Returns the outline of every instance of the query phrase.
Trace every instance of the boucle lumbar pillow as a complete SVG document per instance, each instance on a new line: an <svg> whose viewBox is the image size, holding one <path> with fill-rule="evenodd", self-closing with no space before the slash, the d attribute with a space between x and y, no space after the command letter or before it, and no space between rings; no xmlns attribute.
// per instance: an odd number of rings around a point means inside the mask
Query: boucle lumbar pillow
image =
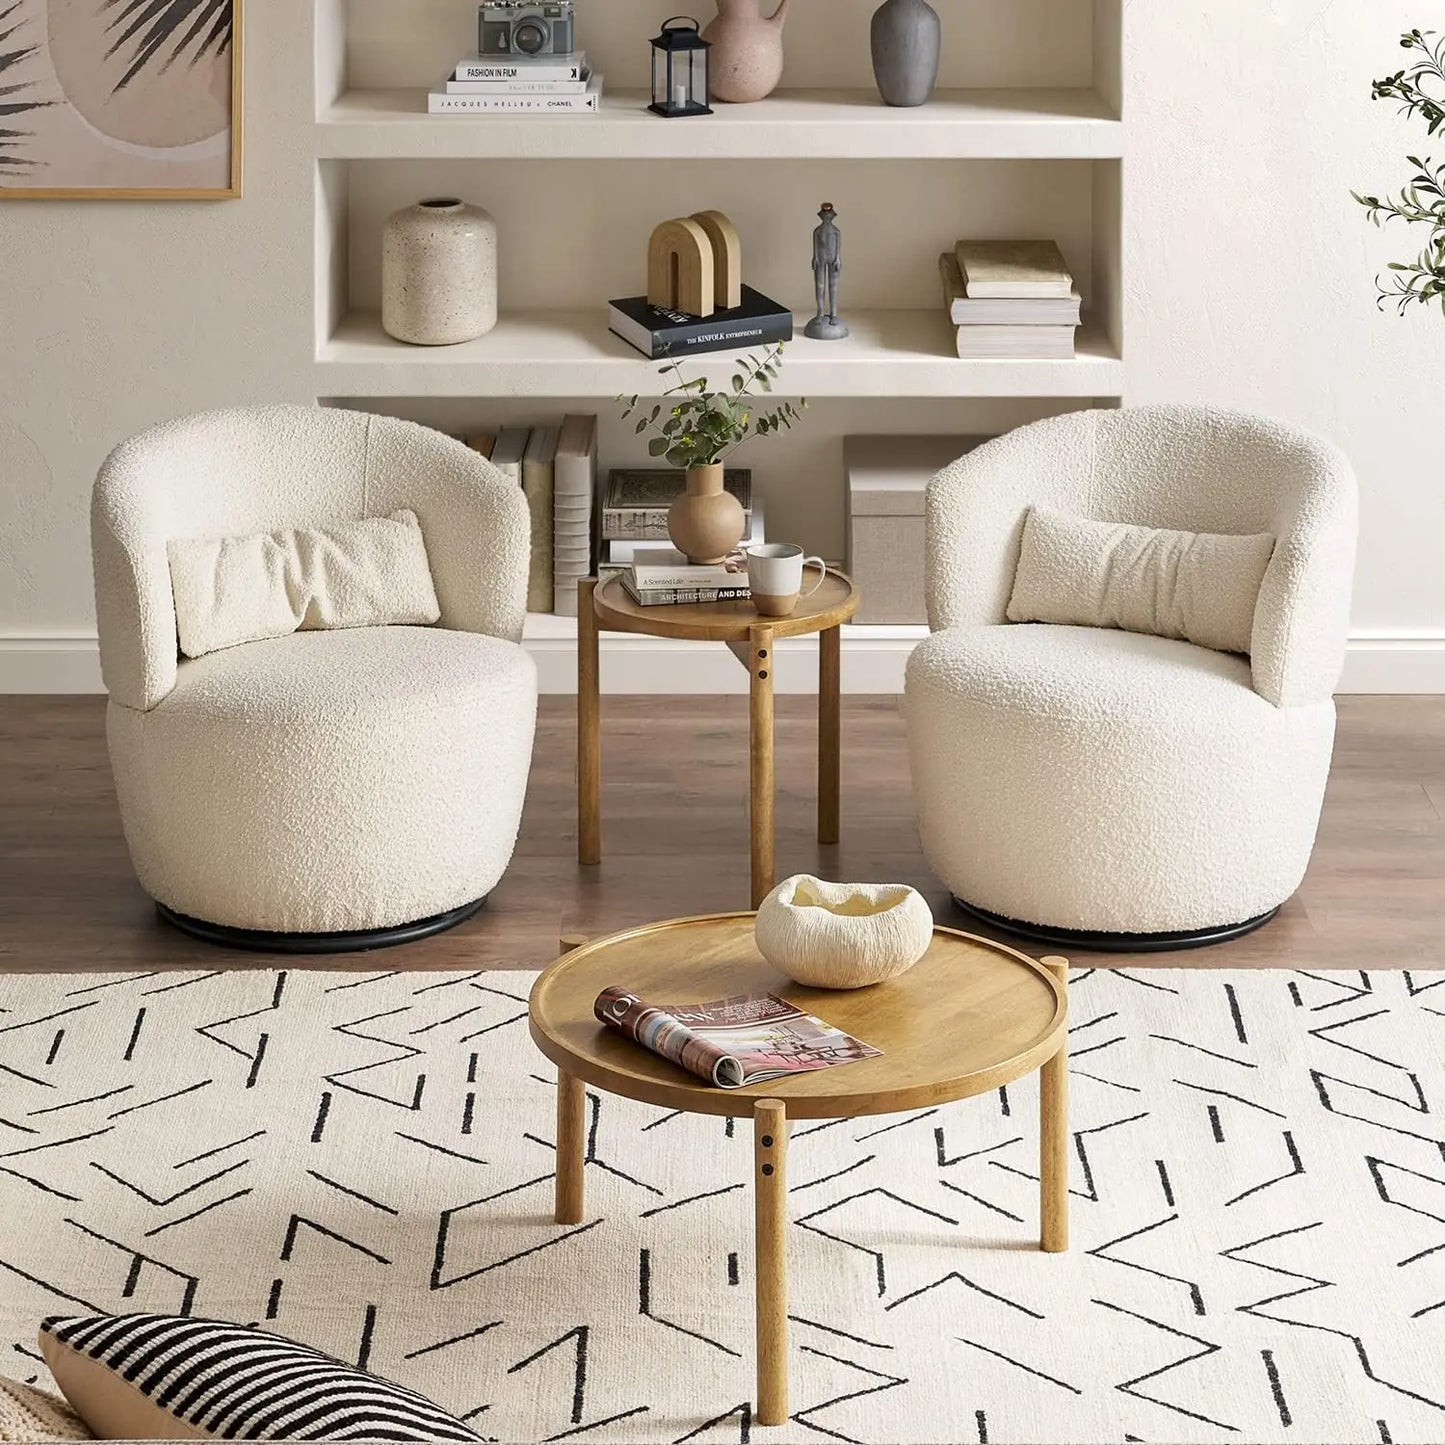
<svg viewBox="0 0 1445 1445"><path fill-rule="evenodd" d="M1226 652L1249 653L1256 599L1274 548L1274 537L1265 534L1237 536L1167 530L1090 520L1035 506L1026 513L1020 555L1006 616L1012 621L1107 627L1175 639Z"/></svg>
<svg viewBox="0 0 1445 1445"><path fill-rule="evenodd" d="M344 1364L312 1349L261 1330L213 1321L149 1314L47 1319L38 1338L46 1363L67 1399L98 1437L105 1439L159 1439L475 1441L483 1437L424 1397Z"/></svg>
<svg viewBox="0 0 1445 1445"><path fill-rule="evenodd" d="M418 519L412 511L404 511L330 528L302 529L215 539L177 539L167 545L181 653L192 658L241 643L283 636L300 629L324 629L397 624L429 625L439 619L440 611Z"/></svg>

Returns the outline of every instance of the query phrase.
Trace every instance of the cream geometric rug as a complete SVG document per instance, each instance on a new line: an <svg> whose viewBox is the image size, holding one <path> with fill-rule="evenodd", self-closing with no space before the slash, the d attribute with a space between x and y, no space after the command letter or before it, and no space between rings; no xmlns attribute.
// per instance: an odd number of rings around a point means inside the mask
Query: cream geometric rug
<svg viewBox="0 0 1445 1445"><path fill-rule="evenodd" d="M45 1380L33 1349L36 1322L52 1312L156 1310L262 1323L423 1391L501 1441L1438 1441L1445 1438L1445 974L1079 971L1072 980L1073 1252L1063 1257L1036 1252L1035 1085L910 1115L797 1126L790 1157L794 1420L780 1430L752 1426L751 1128L593 1097L586 1224L551 1224L554 1073L529 1044L524 1009L532 975L287 972L0 978L0 1374Z"/></svg>

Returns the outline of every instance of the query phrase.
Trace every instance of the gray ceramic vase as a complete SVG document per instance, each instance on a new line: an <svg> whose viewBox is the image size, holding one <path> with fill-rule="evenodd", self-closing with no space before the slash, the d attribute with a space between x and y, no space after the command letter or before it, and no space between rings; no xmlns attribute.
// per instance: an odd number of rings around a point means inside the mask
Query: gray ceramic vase
<svg viewBox="0 0 1445 1445"><path fill-rule="evenodd" d="M497 323L497 227L488 212L452 197L424 201L391 214L384 230L382 277L382 321L384 330L395 339L418 345L450 345L472 340L491 330Z"/></svg>
<svg viewBox="0 0 1445 1445"><path fill-rule="evenodd" d="M928 101L937 78L941 45L941 24L938 14L926 0L886 0L872 17L871 32L872 59L877 86L884 101L890 106L917 107Z"/></svg>

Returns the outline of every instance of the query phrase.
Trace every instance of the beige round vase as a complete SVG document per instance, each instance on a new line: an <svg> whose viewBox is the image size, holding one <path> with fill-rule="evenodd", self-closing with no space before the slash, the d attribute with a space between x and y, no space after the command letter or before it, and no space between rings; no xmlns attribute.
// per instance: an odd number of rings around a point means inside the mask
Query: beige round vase
<svg viewBox="0 0 1445 1445"><path fill-rule="evenodd" d="M668 514L668 531L673 544L692 564L718 564L737 547L746 530L746 513L737 498L725 490L723 463L689 468L686 475L686 491L671 504Z"/></svg>
<svg viewBox="0 0 1445 1445"><path fill-rule="evenodd" d="M497 227L488 212L454 198L429 199L393 213L386 223L383 244L382 287L382 323L385 331L398 340L417 345L452 345L474 339L492 330L497 321Z"/></svg>
<svg viewBox="0 0 1445 1445"><path fill-rule="evenodd" d="M771 17L762 14L762 0L717 0L719 13L702 32L702 38L712 46L708 59L709 94L712 100L737 103L758 101L770 95L781 82L784 64L783 31L790 0L781 0Z"/></svg>

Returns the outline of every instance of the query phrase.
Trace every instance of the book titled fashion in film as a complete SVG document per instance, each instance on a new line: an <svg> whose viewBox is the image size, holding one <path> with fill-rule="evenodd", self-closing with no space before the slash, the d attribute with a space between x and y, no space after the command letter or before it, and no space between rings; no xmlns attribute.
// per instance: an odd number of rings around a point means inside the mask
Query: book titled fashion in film
<svg viewBox="0 0 1445 1445"><path fill-rule="evenodd" d="M600 1022L710 1084L729 1089L881 1056L881 1051L771 994L736 996L702 1004L657 1006L620 987L609 987L598 996L593 1009Z"/></svg>

